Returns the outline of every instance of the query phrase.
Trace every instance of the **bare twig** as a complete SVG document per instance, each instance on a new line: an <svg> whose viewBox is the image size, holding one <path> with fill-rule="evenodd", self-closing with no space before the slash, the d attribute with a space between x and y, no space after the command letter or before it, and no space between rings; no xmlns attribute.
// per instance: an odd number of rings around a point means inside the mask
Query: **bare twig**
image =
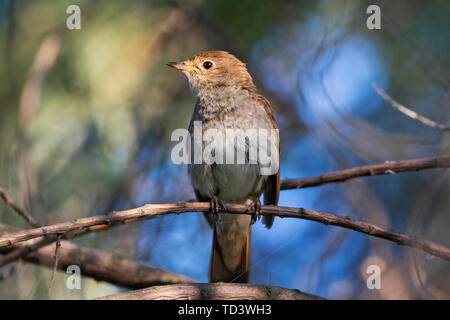
<svg viewBox="0 0 450 320"><path fill-rule="evenodd" d="M342 182L350 179L359 177L389 174L393 174L410 171L416 171L433 168L450 168L450 157L439 157L435 158L418 159L398 161L391 161L381 164L361 166L334 172L314 177L295 179L284 179L281 183L281 190L297 188L297 189L322 185L327 183Z"/></svg>
<svg viewBox="0 0 450 320"><path fill-rule="evenodd" d="M407 116L422 123L423 124L432 128L442 131L450 131L450 126L443 125L438 123L423 116L413 111L396 101L392 98L375 83L372 84L379 95L385 99L393 107Z"/></svg>
<svg viewBox="0 0 450 320"><path fill-rule="evenodd" d="M66 268L71 265L77 265L81 268L82 275L93 278L99 281L105 281L120 286L132 289L139 289L148 287L154 285L161 285L177 283L192 283L194 281L186 277L164 271L160 269L151 267L146 264L134 261L108 252L79 245L66 240L61 240L61 246L59 250L57 269L66 272ZM2 253L6 253L5 257L14 252L20 252L24 261L46 266L51 268L54 264L54 247L48 244L56 240L56 236L52 235L42 239L35 239L20 243L9 249L4 249L0 251ZM0 224L0 231L17 232L16 228ZM46 246L41 243L43 240L47 241Z"/></svg>
<svg viewBox="0 0 450 320"><path fill-rule="evenodd" d="M49 285L49 290L51 290L54 281L54 277L57 269L58 261L58 255L59 249L61 246L61 234L58 234L56 237L55 249L54 256L54 261L52 271L51 279Z"/></svg>
<svg viewBox="0 0 450 320"><path fill-rule="evenodd" d="M95 216L47 226L30 230L26 230L0 237L0 249L7 248L26 240L37 238L42 236L58 234L76 230L82 230L89 227L101 225L111 225L123 224L146 219L172 213L197 212L210 211L210 204L203 202L182 202L184 203L164 204L148 204L144 206L119 212L113 212L105 216ZM328 225L333 225L349 229L395 242L400 245L412 247L442 258L446 260L450 260L450 249L432 242L412 237L365 222L328 213L300 208L296 208L273 206L263 206L261 210L262 215L297 218L315 221ZM232 204L226 203L226 212L233 214L252 214L245 205Z"/></svg>
<svg viewBox="0 0 450 320"><path fill-rule="evenodd" d="M273 286L226 283L214 283L212 284L180 284L154 287L107 296L98 299L102 300L321 300L324 298L296 290Z"/></svg>
<svg viewBox="0 0 450 320"><path fill-rule="evenodd" d="M0 258L0 267L17 260L23 257L27 254L31 252L33 252L45 246L50 244L55 241L57 237L55 236L49 236L37 241L31 245L24 245L14 250L12 250Z"/></svg>
<svg viewBox="0 0 450 320"><path fill-rule="evenodd" d="M23 218L27 221L27 223L34 227L38 227L40 226L38 222L27 212L15 203L13 199L9 197L5 190L1 187L0 188L0 196L9 207L10 207Z"/></svg>
<svg viewBox="0 0 450 320"><path fill-rule="evenodd" d="M31 244L27 244L20 246L14 250L12 250L0 258L0 267L1 267L20 258L22 258L26 255L50 244L57 239L57 235L44 236L40 241L36 241ZM105 229L106 226L98 225L86 229L78 230L66 233L61 237L64 239L71 239L93 231L99 231ZM11 231L11 228L7 228L10 233L20 231L18 230ZM5 228L0 224L0 231Z"/></svg>

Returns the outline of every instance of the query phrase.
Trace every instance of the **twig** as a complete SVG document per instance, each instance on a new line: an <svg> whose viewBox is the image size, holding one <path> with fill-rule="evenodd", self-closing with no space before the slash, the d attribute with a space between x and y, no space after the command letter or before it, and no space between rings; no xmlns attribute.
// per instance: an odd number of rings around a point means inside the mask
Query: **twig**
<svg viewBox="0 0 450 320"><path fill-rule="evenodd" d="M281 189L283 190L297 188L297 189L322 185L329 183L346 181L346 180L359 177L389 174L411 171L416 171L433 168L450 168L450 157L439 157L435 158L431 158L396 161L392 161L381 164L361 166L334 172L314 177L295 179L284 179L281 183Z"/></svg>
<svg viewBox="0 0 450 320"><path fill-rule="evenodd" d="M27 223L34 227L38 227L40 226L38 222L27 212L15 203L13 199L9 197L5 190L1 187L0 188L0 196L9 207L10 207L23 218L27 221Z"/></svg>
<svg viewBox="0 0 450 320"><path fill-rule="evenodd" d="M53 235L49 235L51 236L46 236L42 239L31 244L26 244L21 246L14 250L12 250L0 258L0 267L1 267L20 258L22 258L26 255L50 244L56 240L57 236ZM106 226L99 225L80 230L78 230L66 233L63 236L64 239L71 239L93 231L99 231L106 228ZM0 223L0 232L3 226ZM13 228L7 228L10 230ZM16 232L20 230L14 230Z"/></svg>
<svg viewBox="0 0 450 320"><path fill-rule="evenodd" d="M372 84L379 95L385 99L393 107L407 116L411 118L420 122L425 125L441 131L450 131L450 126L443 125L438 123L423 116L413 111L396 101L392 98L375 83Z"/></svg>
<svg viewBox="0 0 450 320"><path fill-rule="evenodd" d="M100 225L107 225L111 226L119 224L123 224L168 214L190 212L202 212L210 210L210 204L203 202L182 202L184 203L164 204L148 204L144 206L119 212L113 212L106 216L95 216L47 226L30 230L26 230L0 237L0 249L7 248L23 241L47 235L58 234L76 230L81 230L90 227ZM388 230L372 224L350 218L308 209L273 206L263 206L261 210L262 215L297 218L315 221L328 225L333 225L349 229L395 242L398 244L415 248L450 261L450 249L432 242L416 238L393 231ZM245 205L232 204L226 203L226 212L233 214L252 214Z"/></svg>
<svg viewBox="0 0 450 320"><path fill-rule="evenodd" d="M54 277L57 269L58 261L58 255L59 249L61 246L61 239L62 235L60 234L59 233L56 237L55 249L54 256L54 260L51 278L49 285L49 290L51 290L54 281Z"/></svg>
<svg viewBox="0 0 450 320"><path fill-rule="evenodd" d="M57 237L55 236L48 236L50 237L45 237L31 245L24 245L14 250L12 250L0 258L0 267L17 260L23 257L27 254L31 252L33 252L45 246L50 244L55 241Z"/></svg>
<svg viewBox="0 0 450 320"><path fill-rule="evenodd" d="M146 264L138 262L101 250L79 245L66 240L61 240L61 246L59 250L57 266L58 270L66 271L66 268L71 265L77 265L81 268L82 275L93 278L99 281L106 281L115 285L132 289L140 289L155 285L164 285L176 283L193 283L194 281L186 277L172 273L156 268L151 267ZM25 261L49 267L53 267L54 263L54 247L47 244L56 240L56 236L52 235L42 239L35 239L21 243L10 249L3 249L0 253L6 253L5 257L14 252L21 252L21 257ZM0 224L0 231L17 232L16 228ZM41 242L45 240L48 242L45 246ZM73 236L67 233L64 237Z"/></svg>
<svg viewBox="0 0 450 320"><path fill-rule="evenodd" d="M0 267L12 262L25 256L33 252L54 242L58 238L54 234L49 236L45 236L40 240L32 243L19 246L16 250L11 250L6 254L0 258ZM109 227L106 225L98 225L87 228L73 231L65 233L62 237L64 239L71 239L93 231L100 231ZM2 228L0 223L0 232Z"/></svg>
<svg viewBox="0 0 450 320"><path fill-rule="evenodd" d="M323 300L323 298L296 290L273 286L225 283L214 283L212 284L180 284L154 287L107 296L99 298L99 300L214 300L306 300Z"/></svg>

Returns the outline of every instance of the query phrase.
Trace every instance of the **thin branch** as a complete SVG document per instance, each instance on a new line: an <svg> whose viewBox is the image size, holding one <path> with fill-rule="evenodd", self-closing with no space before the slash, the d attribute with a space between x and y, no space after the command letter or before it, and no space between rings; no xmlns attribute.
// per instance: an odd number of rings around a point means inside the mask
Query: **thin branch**
<svg viewBox="0 0 450 320"><path fill-rule="evenodd" d="M105 216L95 216L47 226L29 230L25 230L0 237L0 249L7 248L23 241L49 235L63 233L76 230L82 230L89 227L101 225L113 226L156 217L167 214L190 212L204 212L210 210L210 204L203 202L182 202L184 203L164 204L149 204L136 208L117 212L113 212ZM300 208L295 208L275 206L264 206L260 209L262 215L297 218L315 221L328 225L332 225L350 229L376 237L396 242L397 244L415 248L450 261L450 249L432 242L416 238L380 227L373 224L338 215ZM245 205L232 204L226 203L226 212L232 214L252 214Z"/></svg>
<svg viewBox="0 0 450 320"><path fill-rule="evenodd" d="M407 116L422 123L423 124L432 128L442 131L450 131L450 126L443 125L438 123L419 114L413 111L396 101L392 98L375 83L372 84L379 95L387 101L393 107Z"/></svg>
<svg viewBox="0 0 450 320"><path fill-rule="evenodd" d="M439 157L435 158L431 158L396 161L391 161L380 164L360 166L330 173L314 177L295 179L284 179L281 183L281 189L283 190L297 188L297 189L322 185L327 183L342 182L350 179L359 177L401 173L399 172L416 171L434 168L450 168L450 157Z"/></svg>
<svg viewBox="0 0 450 320"><path fill-rule="evenodd" d="M57 236L49 236L37 241L31 245L24 245L14 250L12 250L0 258L0 267L4 266L23 257L28 254L37 250L52 243L53 242L57 239Z"/></svg>
<svg viewBox="0 0 450 320"><path fill-rule="evenodd" d="M186 277L175 274L156 268L151 267L144 263L138 262L104 251L76 244L66 240L62 240L58 256L58 270L65 272L68 266L73 265L77 265L81 268L81 275L93 278L99 281L105 281L123 287L131 289L139 289L148 287L154 285L161 285L177 283L193 283L194 281ZM12 248L0 250L1 253L6 253L5 257L14 252L23 250L22 255L23 260L29 262L49 267L53 267L54 263L54 247L48 244L56 240L56 236L52 235L42 239L35 239L20 243ZM0 224L0 231L17 232L16 228ZM48 241L47 245L38 244L44 240Z"/></svg>
<svg viewBox="0 0 450 320"><path fill-rule="evenodd" d="M289 289L273 286L244 284L222 283L215 283L211 284L180 284L154 287L107 296L99 298L99 300L324 300L320 297L293 289Z"/></svg>
<svg viewBox="0 0 450 320"><path fill-rule="evenodd" d="M57 235L44 236L40 241L36 241L31 244L27 244L20 246L16 249L9 252L0 258L0 267L1 267L18 259L23 257L28 254L48 245L52 243L57 239ZM80 230L64 233L61 238L69 240L71 239L93 231L99 231L103 230L106 226L99 225ZM13 232L11 228L7 228L10 233L20 231L15 229ZM6 228L0 224L0 230Z"/></svg>
<svg viewBox="0 0 450 320"><path fill-rule="evenodd" d="M52 271L51 279L49 285L49 290L51 290L54 281L54 277L57 269L58 261L58 257L59 249L61 246L61 234L58 234L56 237L55 249L54 256L54 261Z"/></svg>
<svg viewBox="0 0 450 320"><path fill-rule="evenodd" d="M40 226L38 222L27 212L15 203L13 199L9 197L5 190L1 187L0 188L0 196L6 204L10 207L23 218L25 219L28 224L34 227L38 227Z"/></svg>

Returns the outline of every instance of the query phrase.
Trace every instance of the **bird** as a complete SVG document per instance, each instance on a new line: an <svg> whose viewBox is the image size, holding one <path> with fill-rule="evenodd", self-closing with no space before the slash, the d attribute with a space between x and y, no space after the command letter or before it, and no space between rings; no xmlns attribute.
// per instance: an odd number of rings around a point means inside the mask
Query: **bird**
<svg viewBox="0 0 450 320"><path fill-rule="evenodd" d="M277 205L280 191L280 175L278 158L280 153L278 130L275 114L268 100L262 95L258 93L255 84L244 63L227 51L205 51L197 54L186 60L179 62L168 62L167 65L181 71L187 78L190 89L196 99L196 102L189 126L190 140L190 161L188 165L188 175L198 201L210 202L210 211L204 213L208 223L213 229L213 239L209 273L209 282L229 282L248 283L250 279L250 269L251 229L253 224L261 215L260 195L264 192L264 205ZM195 146L205 147L208 143L204 141L196 141L192 138L196 123L201 123L202 134L210 130L216 130L214 136L225 136L224 140L212 142L214 146L212 155L227 151L225 147L230 144L233 152L246 154L244 163L235 161L231 163L203 158L200 163L193 161ZM275 163L275 169L263 173L264 162L250 154L249 137L245 137L245 143L235 143L235 138L243 138L242 134L246 129L265 130L276 132L271 141L274 150L271 150L270 160ZM226 212L226 202L246 205L250 214L232 214ZM274 221L274 216L264 216L262 220L266 227L270 229ZM236 137L230 137L225 133L235 130Z"/></svg>

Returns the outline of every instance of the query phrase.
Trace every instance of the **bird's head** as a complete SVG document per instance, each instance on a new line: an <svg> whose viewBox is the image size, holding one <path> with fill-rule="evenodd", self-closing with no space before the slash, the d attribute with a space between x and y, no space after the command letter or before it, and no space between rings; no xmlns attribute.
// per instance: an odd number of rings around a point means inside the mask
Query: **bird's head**
<svg viewBox="0 0 450 320"><path fill-rule="evenodd" d="M223 51L206 51L198 54L185 61L179 62L169 62L167 65L183 72L188 79L190 88L195 96L199 96L208 91L219 89L226 87L233 87L251 90L255 90L255 86L251 77L247 70L246 65L230 53Z"/></svg>

